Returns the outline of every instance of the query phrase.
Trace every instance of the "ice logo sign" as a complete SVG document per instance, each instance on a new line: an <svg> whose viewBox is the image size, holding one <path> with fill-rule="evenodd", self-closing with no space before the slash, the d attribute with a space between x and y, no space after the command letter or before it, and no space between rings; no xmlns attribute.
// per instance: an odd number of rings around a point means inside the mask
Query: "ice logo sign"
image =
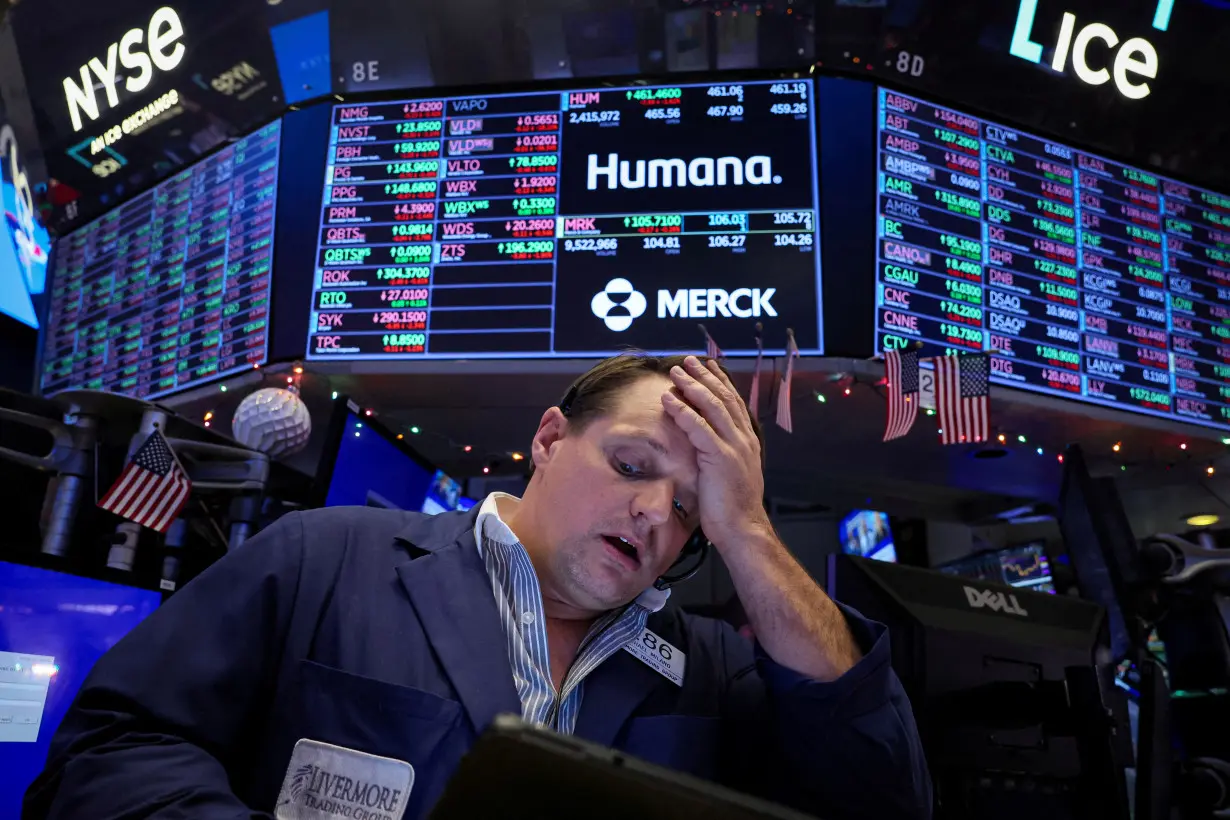
<svg viewBox="0 0 1230 820"><path fill-rule="evenodd" d="M1121 95L1129 99L1143 99L1152 92L1146 80L1156 79L1158 70L1158 54L1152 43L1141 37L1134 37L1120 43L1119 35L1109 25L1099 22L1088 22L1081 25L1073 12L1064 12L1057 39L1051 50L1051 68L1063 74L1070 56L1073 71L1079 80L1091 85L1103 85L1113 79L1115 87ZM1019 0L1018 14L1009 51L1012 55L1036 63L1042 63L1043 44L1033 40L1038 0ZM1157 0L1151 27L1163 32L1167 31L1175 0ZM1102 44L1097 50L1096 66L1090 65L1090 46L1096 40Z"/></svg>
<svg viewBox="0 0 1230 820"><path fill-rule="evenodd" d="M618 153L608 153L604 163L598 154L588 154L587 179L587 190L597 190L601 179L605 177L606 189L626 188L630 189L651 188L728 186L781 184L782 177L773 173L771 156L758 155L743 159L731 156L715 158L701 157L685 160L680 158L639 160L621 160Z"/></svg>

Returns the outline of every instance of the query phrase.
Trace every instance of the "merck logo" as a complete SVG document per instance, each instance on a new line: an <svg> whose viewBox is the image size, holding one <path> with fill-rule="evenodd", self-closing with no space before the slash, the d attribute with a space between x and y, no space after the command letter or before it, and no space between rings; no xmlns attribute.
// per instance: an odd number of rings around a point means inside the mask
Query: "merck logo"
<svg viewBox="0 0 1230 820"><path fill-rule="evenodd" d="M1109 53L1099 57L1100 67L1091 67L1089 59L1089 47L1094 40L1100 40L1110 53L1119 45L1119 36L1110 26L1099 22L1087 23L1078 30L1076 14L1064 12L1058 37L1054 46L1051 67L1063 74L1070 54L1074 73L1082 81L1091 85L1102 85L1113 79L1118 92L1129 99L1142 99L1150 94L1151 90L1147 82L1137 81L1137 77L1156 80L1158 68L1158 52L1149 41L1140 37L1131 38L1121 44L1112 61ZM1011 55L1036 63L1042 63L1043 45L1032 40L1038 0L1021 0L1010 49ZM1158 31L1167 31L1175 0L1158 0L1152 24Z"/></svg>
<svg viewBox="0 0 1230 820"><path fill-rule="evenodd" d="M990 590L981 590L968 586L963 587L969 606L973 609L981 609L985 608L1011 615L1023 617L1028 617L1028 613L1019 603L1014 594L1007 594Z"/></svg>
<svg viewBox="0 0 1230 820"><path fill-rule="evenodd" d="M600 164L599 154L588 154L587 190L598 190L600 177L605 177L607 189L625 188L629 189L667 187L749 185L781 184L782 177L772 173L772 159L762 155L753 156L745 160L734 157L680 159L620 160L618 153L608 153L605 164Z"/></svg>

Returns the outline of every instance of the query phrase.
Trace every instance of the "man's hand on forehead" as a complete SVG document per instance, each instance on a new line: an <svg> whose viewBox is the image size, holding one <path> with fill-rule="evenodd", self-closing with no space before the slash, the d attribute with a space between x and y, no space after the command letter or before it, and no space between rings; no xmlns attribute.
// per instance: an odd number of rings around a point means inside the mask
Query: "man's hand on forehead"
<svg viewBox="0 0 1230 820"><path fill-rule="evenodd" d="M770 527L762 502L764 487L759 443L747 408L728 377L713 360L705 365L690 355L682 367L674 367L670 374L674 389L663 391L663 407L696 449L699 475L698 488L701 525L710 541L719 549L738 543L748 531Z"/></svg>

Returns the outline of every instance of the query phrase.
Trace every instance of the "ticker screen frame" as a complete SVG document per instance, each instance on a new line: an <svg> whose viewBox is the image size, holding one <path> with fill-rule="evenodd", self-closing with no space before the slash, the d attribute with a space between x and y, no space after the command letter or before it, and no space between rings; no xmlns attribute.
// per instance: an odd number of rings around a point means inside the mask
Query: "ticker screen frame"
<svg viewBox="0 0 1230 820"><path fill-rule="evenodd" d="M436 100L512 98L585 91L618 92L659 87L690 88L744 83L762 84L776 81L806 83L810 96L807 125L813 233L817 247L811 253L811 279L815 294L815 343L801 352L820 356L827 347L827 318L824 269L827 262L823 236L825 201L822 176L821 115L817 109L823 106L819 77L795 71L743 70L672 74L660 76L597 78L572 78L545 82L490 85L462 88L439 88L373 92L360 95L347 95L343 103L328 102L330 130L334 128L334 110L354 106ZM310 303L305 307L303 357L315 362L385 361L402 363L424 360L448 361L462 359L557 359L602 357L619 351L619 347L537 352L505 352L475 351L436 353L415 353L399 356L375 354L330 355L313 353L310 342L315 332L317 280L321 267L319 254L315 260L312 281L308 286ZM715 332L714 337L725 353L733 357L755 356L753 320L748 319L746 338L733 339ZM316 248L318 254L324 249L324 219L330 183L323 166L332 164L333 141L330 137L327 158L317 174L321 177L318 230ZM764 353L777 356L785 352L784 330L775 338L766 334ZM651 354L703 349L703 338L697 329L693 345L659 349L646 348ZM552 297L553 309L558 303L558 294ZM434 256L431 265L434 272L436 264ZM556 236L561 245L565 238ZM441 151L441 161L448 157Z"/></svg>
<svg viewBox="0 0 1230 820"><path fill-rule="evenodd" d="M1075 257L1071 263L1075 277L1073 286L1076 302L1071 308L1078 316L1076 351L1079 361L1076 372L1080 381L1078 392L1071 392L1043 385L1007 379L991 373L992 382L998 386L1064 399L1138 415L1144 415L1182 424L1191 424L1219 430L1230 429L1230 416L1225 422L1180 414L1176 409L1178 402L1185 399L1209 403L1214 414L1218 402L1207 397L1197 398L1194 394L1181 392L1177 387L1177 379L1204 377L1196 372L1176 373L1173 339L1175 335L1172 308L1172 278L1188 278L1170 263L1168 218L1175 216L1166 208L1165 195L1173 187L1194 188L1225 199L1230 197L1215 190L1206 182L1193 181L1174 174L1157 172L1146 162L1100 150L1092 151L1085 148L1086 140L1071 140L1016 126L1011 119L952 102L940 95L924 93L900 83L870 82L874 99L873 119L870 129L874 143L875 166L872 235L875 264L874 285L872 298L874 314L872 348L878 354L882 353L881 338L886 331L881 325L881 314L886 307L882 294L885 286L881 266L886 264L882 244L884 240L882 222L886 219L881 202L887 195L880 184L885 173L882 157L886 154L880 120L882 92L893 94L975 120L982 126L989 126L1010 131L1022 138L1055 145L1071 152L1072 178L1075 218L1073 225ZM1081 263L1088 249L1084 243L1083 235L1089 233L1100 234L1105 228L1082 224L1083 210L1089 205L1082 201L1082 188L1081 172L1088 169L1080 164L1080 157L1122 168L1157 179L1157 221L1155 232L1159 235L1160 281L1152 284L1163 296L1162 309L1164 313L1167 363L1165 371L1170 377L1168 396L1171 403L1169 410L1132 405L1088 393L1087 383L1090 377L1085 368L1087 358L1091 356L1110 356L1108 353L1090 350L1086 344L1085 295L1092 292L1085 283L1089 268ZM980 241L988 249L993 247L988 238L988 228L991 224L985 208L978 218L981 229ZM1109 341L1131 348L1132 342L1125 337L1116 337L1108 331L1101 331ZM988 205L993 204L989 197L985 172L978 199ZM943 351L943 343L925 340L926 354ZM995 351L987 337L979 350L972 349L967 352L988 352L996 360ZM980 143L991 143L982 127L977 138ZM980 287L988 293L989 283L985 276L980 276ZM1227 285L1221 291L1230 290L1230 267L1225 267ZM1203 298L1214 308L1211 297L1196 293L1197 298ZM984 250L980 264L987 265L988 250ZM992 309L984 299L980 305L984 312ZM1230 396L1223 396L1219 404L1230 405ZM985 327L985 321L982 333L990 335L995 332ZM1217 285L1202 285L1217 292ZM1146 285L1124 279L1125 284ZM1113 360L1122 364L1123 360L1116 354ZM1195 358L1197 354L1187 351L1188 358ZM979 162L986 164L984 150ZM1200 361L1212 368L1216 363ZM1216 263L1205 263L1212 270ZM1128 362L1127 368L1139 366ZM1230 377L1225 384L1230 386Z"/></svg>
<svg viewBox="0 0 1230 820"><path fill-rule="evenodd" d="M217 144L166 176L147 186L134 189L102 213L73 226L71 230L52 237L52 249L49 257L45 300L38 330L36 355L31 390L36 395L43 396L43 366L46 355L47 334L50 330L50 314L63 244L75 235L88 230L97 223L120 211L134 201L148 195L194 169L243 140L253 137L274 124L278 126L277 161L274 169L273 192L273 212L268 276L270 282L262 356L256 364L261 367L274 361L273 356L278 347L274 334L276 326L274 306L273 281L278 271L278 243L276 239L283 209L281 193L285 177L286 111L258 123L245 132ZM151 393L142 399L149 401L162 400L226 380L252 368L246 364L241 367L237 364L235 368L201 377L181 386ZM76 386L64 389L81 389Z"/></svg>

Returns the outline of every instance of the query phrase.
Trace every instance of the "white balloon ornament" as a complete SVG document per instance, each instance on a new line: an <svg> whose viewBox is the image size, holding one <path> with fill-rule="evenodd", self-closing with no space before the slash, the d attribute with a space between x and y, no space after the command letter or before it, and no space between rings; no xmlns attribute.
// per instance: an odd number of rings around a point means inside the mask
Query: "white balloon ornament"
<svg viewBox="0 0 1230 820"><path fill-rule="evenodd" d="M264 453L273 458L293 454L306 446L311 434L311 419L308 409L296 391L280 388L262 388L246 396L237 409L232 420L232 432L235 439L243 445Z"/></svg>

